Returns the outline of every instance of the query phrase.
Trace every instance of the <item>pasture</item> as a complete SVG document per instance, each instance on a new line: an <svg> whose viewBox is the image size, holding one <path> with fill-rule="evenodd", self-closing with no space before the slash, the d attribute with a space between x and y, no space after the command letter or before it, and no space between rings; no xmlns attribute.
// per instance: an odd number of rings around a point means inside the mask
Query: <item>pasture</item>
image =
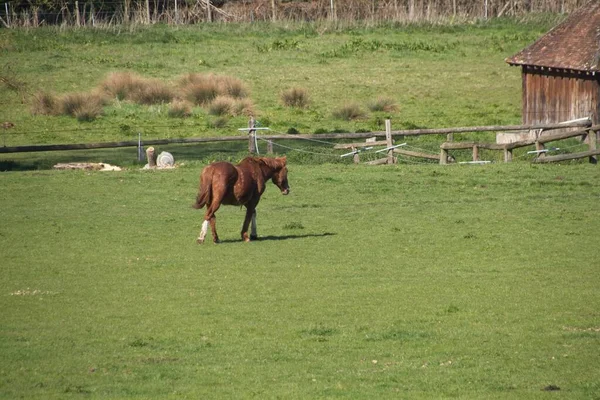
<svg viewBox="0 0 600 400"><path fill-rule="evenodd" d="M258 207L258 241L244 244L238 236L244 212L236 207L223 207L217 214L221 244L195 244L203 213L192 209L202 162L191 161L172 171L142 171L135 167L121 172L51 171L48 170L0 173L0 290L0 398L55 399L83 398L114 399L147 398L482 398L549 398L555 389L562 398L594 398L599 396L600 308L597 241L600 193L600 174L596 166L579 164L537 166L521 163L474 166L401 165L376 167L334 164L290 165L291 194L283 197L270 183Z"/></svg>
<svg viewBox="0 0 600 400"><path fill-rule="evenodd" d="M509 67L503 60L530 44L550 28L561 17L532 15L528 20L497 19L469 24L427 25L390 25L372 26L359 22L352 25L329 24L201 24L190 26L117 26L105 29L49 27L0 31L0 120L14 123L14 128L0 131L0 144L8 146L35 144L137 140L139 133L144 139L231 135L247 125L248 115L212 115L206 107L194 106L188 118L170 117L168 104L141 105L109 98L101 115L92 121L81 122L71 116L31 115L37 93L48 92L59 96L95 92L112 72L129 72L170 85L189 73L223 75L240 79L246 87L258 122L278 132L322 133L384 130L384 118L392 118L394 129L515 124L521 121L520 69ZM305 108L283 106L280 97L283 91L295 87L305 89L310 101ZM370 111L369 105L382 96L390 100L395 107L386 111ZM356 107L358 116L349 120L335 116L346 106Z"/></svg>

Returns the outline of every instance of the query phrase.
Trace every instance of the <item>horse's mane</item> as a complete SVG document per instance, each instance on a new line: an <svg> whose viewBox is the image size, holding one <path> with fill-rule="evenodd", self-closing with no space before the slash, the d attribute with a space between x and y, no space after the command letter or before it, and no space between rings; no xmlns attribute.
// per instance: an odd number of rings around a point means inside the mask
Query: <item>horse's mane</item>
<svg viewBox="0 0 600 400"><path fill-rule="evenodd" d="M286 166L286 156L282 157L278 157L274 158L266 157L248 157L243 160L239 163L241 164L245 162L249 162L257 164L260 166L261 164L265 165L274 170L279 170Z"/></svg>

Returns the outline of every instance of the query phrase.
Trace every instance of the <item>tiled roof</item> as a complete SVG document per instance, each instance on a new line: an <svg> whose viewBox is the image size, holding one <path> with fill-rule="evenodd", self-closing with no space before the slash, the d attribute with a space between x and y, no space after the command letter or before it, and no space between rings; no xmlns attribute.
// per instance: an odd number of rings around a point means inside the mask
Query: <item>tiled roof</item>
<svg viewBox="0 0 600 400"><path fill-rule="evenodd" d="M558 25L531 45L511 57L507 58L506 62L512 65L527 65L588 72L595 71L600 71L600 0L592 0L570 15L565 21Z"/></svg>

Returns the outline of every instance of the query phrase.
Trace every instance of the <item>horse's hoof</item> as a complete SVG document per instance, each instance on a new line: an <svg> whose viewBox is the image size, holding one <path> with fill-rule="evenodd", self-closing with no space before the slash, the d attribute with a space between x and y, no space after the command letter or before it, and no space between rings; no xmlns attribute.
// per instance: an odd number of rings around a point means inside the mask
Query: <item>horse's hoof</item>
<svg viewBox="0 0 600 400"><path fill-rule="evenodd" d="M214 240L213 241L214 244L219 244L220 242L220 240L218 239L216 239Z"/></svg>
<svg viewBox="0 0 600 400"><path fill-rule="evenodd" d="M258 236L254 235L251 235L250 238L251 241L258 240Z"/></svg>
<svg viewBox="0 0 600 400"><path fill-rule="evenodd" d="M198 243L196 244L203 244L204 240L203 240L199 238L198 238L196 242Z"/></svg>

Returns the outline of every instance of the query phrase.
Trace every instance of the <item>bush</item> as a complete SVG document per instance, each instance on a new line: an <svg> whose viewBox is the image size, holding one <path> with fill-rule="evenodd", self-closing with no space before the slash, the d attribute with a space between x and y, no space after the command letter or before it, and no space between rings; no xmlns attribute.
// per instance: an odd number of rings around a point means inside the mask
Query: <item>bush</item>
<svg viewBox="0 0 600 400"><path fill-rule="evenodd" d="M308 107L310 102L308 92L305 88L293 87L282 92L280 97L282 102L284 106L291 107L304 108Z"/></svg>
<svg viewBox="0 0 600 400"><path fill-rule="evenodd" d="M332 114L334 118L348 121L365 118L366 114L364 113L359 105L355 103L350 103L352 104L347 104L338 108L338 109L334 110Z"/></svg>
<svg viewBox="0 0 600 400"><path fill-rule="evenodd" d="M235 102L233 98L226 96L218 96L209 104L208 109L208 114L218 116L228 115L232 114L232 112Z"/></svg>
<svg viewBox="0 0 600 400"><path fill-rule="evenodd" d="M130 95L131 100L139 104L149 105L167 103L173 99L174 95L173 90L166 84L159 80L142 79L136 89Z"/></svg>

